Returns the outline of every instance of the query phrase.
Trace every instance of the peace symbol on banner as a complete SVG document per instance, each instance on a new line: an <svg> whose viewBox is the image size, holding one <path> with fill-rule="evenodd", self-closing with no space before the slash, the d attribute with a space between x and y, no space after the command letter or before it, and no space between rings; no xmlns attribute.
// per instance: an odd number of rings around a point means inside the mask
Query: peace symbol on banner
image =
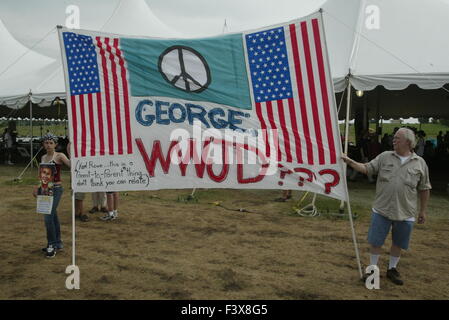
<svg viewBox="0 0 449 320"><path fill-rule="evenodd" d="M198 52L192 48L178 45L167 48L159 57L158 68L160 73L167 82L178 89L191 93L198 93L204 91L209 86L211 79L210 69L204 57Z"/></svg>

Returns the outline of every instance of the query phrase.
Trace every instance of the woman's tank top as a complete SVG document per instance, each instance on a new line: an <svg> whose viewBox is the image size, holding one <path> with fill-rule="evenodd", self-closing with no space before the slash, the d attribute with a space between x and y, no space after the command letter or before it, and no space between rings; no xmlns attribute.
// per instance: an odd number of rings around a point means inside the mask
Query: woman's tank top
<svg viewBox="0 0 449 320"><path fill-rule="evenodd" d="M56 172L54 176L54 183L61 183L61 170L62 164L58 164L53 160L51 160L51 163L54 163L56 168Z"/></svg>

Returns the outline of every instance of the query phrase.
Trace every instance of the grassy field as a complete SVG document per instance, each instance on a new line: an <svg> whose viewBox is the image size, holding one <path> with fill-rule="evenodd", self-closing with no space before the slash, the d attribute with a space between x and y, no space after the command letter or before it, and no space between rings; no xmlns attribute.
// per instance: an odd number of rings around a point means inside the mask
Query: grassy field
<svg viewBox="0 0 449 320"><path fill-rule="evenodd" d="M33 133L34 136L40 136L42 127L42 133L45 134L48 130L56 135L63 136L69 133L67 130L64 123L39 122L34 124ZM428 139L432 138L435 139L439 131L443 131L443 135L447 131L449 131L449 127L441 124L406 124L409 126L425 131L427 135L426 138ZM17 126L18 137L25 137L30 135L30 129L29 124L22 121ZM383 134L387 133L392 134L395 127L400 127L403 125L397 124L383 124ZM354 125L350 125L349 137L349 141L355 142L355 136ZM7 121L2 121L4 122L0 122L0 133L8 126ZM340 131L343 135L345 128L344 124L340 124ZM375 124L370 124L370 128L375 129Z"/></svg>
<svg viewBox="0 0 449 320"><path fill-rule="evenodd" d="M401 287L395 286L384 277L388 260L387 249L392 242L388 238L381 260L381 290L368 291L360 281L348 220L333 214L338 211L339 201L317 196L317 206L322 215L315 217L301 217L291 209L302 195L298 190L294 192L294 201L278 203L271 200L279 195L277 191L214 189L197 191L198 202L190 203L179 201L179 197L186 196L192 190L172 190L120 193L119 219L109 222L100 221L100 214L89 214L90 222L76 222L76 261L81 273L81 289L73 291L65 289L66 267L71 264L71 208L68 171L63 172L65 191L59 209L59 213L65 249L53 259L46 259L40 250L46 243L43 217L35 213L35 201L31 194L31 188L35 181L36 169L27 171L21 183L12 182L24 168L0 166L0 191L3 195L0 218L0 299L279 299L283 300L318 299L449 299L449 247L447 235L449 231L449 198L443 187L433 191L430 199L427 224L415 226L410 250L403 254L399 266L406 283ZM353 211L356 215L355 226L363 265L368 263L366 236L369 224L370 205L374 196L374 186L362 178L349 184L350 197ZM90 209L90 197L86 197L85 208ZM245 208L249 213L227 210ZM447 172L434 174L441 178ZM213 205L220 200L222 206Z"/></svg>
<svg viewBox="0 0 449 320"><path fill-rule="evenodd" d="M399 124L394 124L386 123L388 124L383 124L382 129L382 137L385 133L392 134L395 127L399 127L406 126L413 127L419 130L423 130L426 134L426 139L435 139L439 132L439 131L443 131L443 136L449 130L449 126L444 125L440 124ZM349 125L349 142L355 142L355 129L354 125ZM345 130L345 125L340 123L340 133L344 134ZM369 127L375 130L376 126L375 124L371 123Z"/></svg>
<svg viewBox="0 0 449 320"><path fill-rule="evenodd" d="M59 136L64 136L69 133L64 122L59 123L57 122L45 122L37 122L33 124L33 136L37 137L41 136L41 131L43 135L49 130L50 132ZM31 132L29 122L23 121L16 121L18 122L16 127L18 135L18 137L29 137ZM8 127L8 122L3 120L0 124L0 132L3 133L4 129Z"/></svg>

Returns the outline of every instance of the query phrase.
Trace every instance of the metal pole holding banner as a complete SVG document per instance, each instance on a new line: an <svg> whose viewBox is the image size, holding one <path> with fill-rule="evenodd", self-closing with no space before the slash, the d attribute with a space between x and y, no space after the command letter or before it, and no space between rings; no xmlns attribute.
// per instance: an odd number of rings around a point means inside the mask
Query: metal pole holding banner
<svg viewBox="0 0 449 320"><path fill-rule="evenodd" d="M75 193L72 189L72 265L75 266L76 266L76 262L75 258L76 254L76 247L75 220Z"/></svg>
<svg viewBox="0 0 449 320"><path fill-rule="evenodd" d="M342 168L344 176L342 180L347 194L348 209L350 224L356 257L360 277L362 280L363 276L357 241L353 221L352 211L350 205L349 197L349 193L347 185L346 170L347 166L344 162ZM347 82L348 86L347 91L347 104L346 117L345 140L345 145L344 152L347 153L348 149L348 140L350 107L351 101L351 86L350 81L351 73L349 69L347 78ZM323 20L323 9L320 9L319 11L321 15L321 27L323 31L324 37L325 39L325 30ZM327 62L328 66L328 70L332 70L330 69L329 60ZM338 125L338 114L337 116L337 127ZM332 93L335 97L335 94L332 90ZM332 89L334 85L331 83ZM341 161L343 159L338 159ZM339 149L341 150L341 146Z"/></svg>
<svg viewBox="0 0 449 320"><path fill-rule="evenodd" d="M360 277L362 280L363 276L357 242L353 221L352 211L350 205L349 197L349 193L347 185L346 171L347 165L343 162L342 170L344 176L342 180L344 184L346 190L348 205L348 209L350 224L356 257ZM347 89L348 92L347 97L346 123L345 138L345 154L348 150L348 142L349 120L349 114L351 99L351 86L350 81L351 73L349 68L347 79L348 88ZM325 30L323 20L323 9L320 9L319 11L321 15L321 27L323 31L324 38L326 38L325 34ZM329 60L327 62L328 70L331 70ZM330 86L333 88L333 84L331 81ZM337 116L337 127L338 125L338 114ZM338 149L341 150L341 144ZM332 93L335 96L333 89ZM325 49L327 51L327 45ZM341 161L343 159L338 159Z"/></svg>
<svg viewBox="0 0 449 320"><path fill-rule="evenodd" d="M351 206L350 207L349 194L348 196L348 201L347 205L348 207L348 211L350 223L352 234L354 246L355 247L356 259L357 260L360 277L362 280L363 276L363 272L362 269L361 264L356 236L353 222Z"/></svg>
<svg viewBox="0 0 449 320"><path fill-rule="evenodd" d="M72 197L71 195L72 201L72 265L67 266L65 273L69 275L68 276L66 280L66 288L70 290L76 289L80 289L80 273L79 269L76 265L75 256L75 193L76 192L72 191Z"/></svg>
<svg viewBox="0 0 449 320"><path fill-rule="evenodd" d="M360 278L363 278L363 275L359 253L354 226L352 212L349 199L349 193L348 195L348 200L347 205L350 224L353 240L356 256L356 260L357 260ZM349 124L350 116L351 96L352 92L351 91L351 85L348 80L347 97L346 115L345 130L345 138L344 153L347 154L348 152ZM344 181L346 185L346 179L347 165L345 164L343 168L344 176ZM341 208L344 207L344 200L341 203Z"/></svg>
<svg viewBox="0 0 449 320"><path fill-rule="evenodd" d="M74 174L73 166L73 162L71 158L71 170L72 192L72 265L69 265L66 269L66 274L69 274L66 281L66 288L70 290L80 288L80 273L79 269L76 265L76 239L75 216L75 193L76 191L73 185L73 172ZM67 67L64 57L65 51L65 47L61 44L63 43L61 31L62 27L61 26L57 26L59 42L62 61L64 68L68 68ZM70 92L67 76L64 71L65 86L66 90L66 95L68 96ZM72 141L69 141L70 147L67 151L70 159L72 154L74 154L73 149L74 147ZM71 137L70 126L69 128L69 137Z"/></svg>

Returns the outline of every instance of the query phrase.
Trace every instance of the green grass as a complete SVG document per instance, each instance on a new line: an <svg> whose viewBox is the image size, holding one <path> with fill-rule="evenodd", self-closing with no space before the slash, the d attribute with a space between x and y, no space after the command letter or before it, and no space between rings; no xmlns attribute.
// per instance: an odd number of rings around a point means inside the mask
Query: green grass
<svg viewBox="0 0 449 320"><path fill-rule="evenodd" d="M65 248L50 261L44 257L40 249L45 240L43 217L35 213L36 200L31 195L33 179L37 184L36 167L24 173L22 185L12 185L4 182L10 181L22 172L24 166L6 166L0 164L0 192L4 195L0 212L0 299L149 299L159 300L176 299L191 300L212 299L239 300L357 299L363 300L436 299L449 297L449 274L437 271L447 269L449 245L446 240L449 227L448 211L449 199L446 193L432 193L429 203L428 220L425 225L415 225L412 239L412 249L403 253L401 266L407 282L401 289L382 278L380 290L367 290L359 280L349 221L329 214L337 211L341 202L318 195L316 205L322 214L317 217L302 217L292 213L292 208L303 195L300 191L293 191L293 200L283 203L272 201L281 193L276 190L197 189L198 203L185 203L177 201L178 197L190 194L192 189L181 189L131 192L120 192L120 219L106 223L100 220L101 214L91 215L89 223L76 222L76 260L81 272L81 290L66 290L64 269L71 263L74 242L70 241L72 234L72 207L69 183L69 171L63 170L62 177L65 192L58 208ZM357 214L354 227L362 265L368 262L368 245L366 241L375 186L362 178L349 184L352 212ZM381 257L382 271L388 262L388 249L391 241L388 237ZM228 208L245 208L252 212L232 212L211 204L218 201ZM90 196L86 196L85 210L90 209ZM311 193L304 205L311 201Z"/></svg>
<svg viewBox="0 0 449 320"><path fill-rule="evenodd" d="M449 131L449 126L444 125L440 124L386 124L384 123L382 127L382 137L385 133L392 134L395 127L400 127L405 126L414 127L419 130L423 130L426 134L426 139L435 139L439 132L442 131L444 135L446 131ZM349 129L349 141L355 143L355 126L350 124ZM345 125L340 123L340 133L344 135L345 129ZM376 124L371 123L369 127L375 130Z"/></svg>
<svg viewBox="0 0 449 320"><path fill-rule="evenodd" d="M33 124L33 136L41 136L41 127L44 135L48 130L52 133L61 136L68 134L68 129L65 128L65 123L56 123L52 124L49 122L37 122ZM435 139L439 131L443 131L443 134L449 130L449 126L438 124L408 124L406 125L423 130L427 133L426 140L431 138ZM17 126L18 137L25 137L30 135L30 125L25 121L18 121ZM401 124L383 124L383 128L382 135L386 133L392 134L395 127L401 127ZM349 125L349 141L355 142L354 125ZM7 121L2 121L0 124L0 132L2 133L7 126ZM344 134L345 127L343 123L340 126L340 132ZM371 123L369 128L375 129L376 125Z"/></svg>
<svg viewBox="0 0 449 320"><path fill-rule="evenodd" d="M182 201L191 194L192 189L172 189L143 192L121 192L122 196L130 200L139 202L145 199L151 199L156 202L169 203L173 205L174 210L186 210L186 206L204 206L213 209L218 202L229 210L245 209L251 212L259 212L268 203L274 206L269 209L280 213L300 218L295 209L304 207L312 202L313 193L309 193L301 203L300 201L306 193L302 191L293 191L293 200L283 203L275 203L271 200L280 195L280 191L272 190L247 190L225 189L195 189L195 201ZM375 184L370 184L366 179L360 178L355 182L348 182L349 195L352 213L356 218L365 221L370 220L371 208L375 194ZM0 166L0 189L15 185L32 186L37 184L37 168L27 170L20 181L13 181L25 167L21 166ZM447 211L449 200L446 190L440 188L432 190L428 208L428 214L437 219L448 219L449 215ZM317 195L315 205L321 216L315 218L327 220L348 219L347 215L343 217L339 216L340 201L321 195ZM63 181L70 182L70 173L67 169L62 171ZM241 195L247 200L235 201ZM347 214L347 205L343 210Z"/></svg>
<svg viewBox="0 0 449 320"><path fill-rule="evenodd" d="M49 130L52 133L59 136L63 136L68 135L68 129L65 129L65 125L63 122L59 123L52 123L48 122L44 123L43 121L39 122L33 123L33 136L41 136L41 133L44 134ZM17 121L16 130L17 128L18 137L29 137L31 132L29 123L26 123L26 121ZM8 127L8 122L3 120L0 124L0 133L4 133L4 129Z"/></svg>

